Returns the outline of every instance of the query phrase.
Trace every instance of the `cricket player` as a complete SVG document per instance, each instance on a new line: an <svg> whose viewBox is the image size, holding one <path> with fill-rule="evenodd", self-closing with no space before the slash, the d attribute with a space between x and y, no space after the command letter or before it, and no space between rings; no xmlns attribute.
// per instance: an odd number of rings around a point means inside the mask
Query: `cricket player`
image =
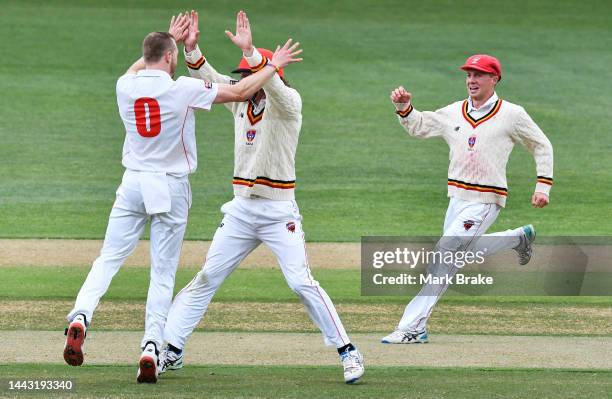
<svg viewBox="0 0 612 399"><path fill-rule="evenodd" d="M275 68L266 68L234 85L216 83L185 77L173 78L177 63L177 43L182 41L188 29L189 19L187 14L172 19L170 32L152 32L145 37L142 47L143 55L118 80L116 86L118 109L126 131L122 163L126 169L111 212L101 254L95 261L77 297L74 307L67 317L69 324L63 358L70 365L77 366L83 363L83 343L95 309L123 262L133 251L144 230L146 222L150 220L151 273L146 308L144 336L141 345L143 351L139 363L137 382L156 383L158 370L158 349L162 346L164 324L172 299L176 271L191 201L191 194L188 176L197 169L194 109L210 110L212 104L242 101L253 96L275 72ZM295 60L287 45L275 53L269 63L282 68Z"/></svg>
<svg viewBox="0 0 612 399"><path fill-rule="evenodd" d="M246 101L238 101L227 105L235 120L234 199L220 207L224 217L215 234L202 269L195 277L175 298L169 313L164 334L168 346L161 356L161 371L181 368L183 364L183 351L187 339L204 315L215 292L246 256L262 242L270 248L276 256L288 285L299 297L314 322L322 332L326 344L337 348L343 365L345 382L354 383L364 374L363 357L350 341L330 298L311 274L307 259L300 212L294 196L295 182L295 156L302 119L301 111L302 105L299 93L285 83L281 68L264 86L262 90ZM241 10L237 15L236 35L226 30L227 35L244 53L237 71L245 77L268 66L271 52L253 47L249 22L245 13ZM185 41L185 57L192 76L222 84L235 82L229 77L218 73L203 56L197 44L198 34L198 14L193 12L190 36Z"/></svg>
<svg viewBox="0 0 612 399"><path fill-rule="evenodd" d="M515 143L522 143L535 158L537 172L537 180L531 202L534 207L541 208L549 204L549 194L553 181L553 149L549 140L523 108L498 97L494 89L502 77L500 61L489 55L472 55L461 68L466 72L467 99L453 103L434 112L420 112L413 107L411 94L402 87L393 90L390 97L396 109L399 121L409 135L419 138L441 137L450 146L450 163L448 171L448 195L450 201L445 220L443 236L436 246L440 252L486 249L486 256L505 250L512 249L517 250L521 266L527 264L531 257L535 231L532 225L492 234L484 234L496 219L500 211L505 205L508 192L506 180L506 164ZM424 285L419 293L407 306L396 330L382 339L383 343L404 344L428 342L426 327L428 318L441 295L446 291L448 284L432 284ZM429 265L429 272L438 277L453 277L458 270L458 265L441 263ZM478 241L481 235L491 238ZM480 248L485 240L487 245Z"/></svg>

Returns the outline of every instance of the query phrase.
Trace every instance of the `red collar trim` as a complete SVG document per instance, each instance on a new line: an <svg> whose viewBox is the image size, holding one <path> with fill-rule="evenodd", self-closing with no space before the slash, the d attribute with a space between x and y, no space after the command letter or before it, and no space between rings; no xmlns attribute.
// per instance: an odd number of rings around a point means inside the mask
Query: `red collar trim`
<svg viewBox="0 0 612 399"><path fill-rule="evenodd" d="M500 108L501 108L502 100L498 99L489 113L478 119L472 118L468 113L468 100L464 100L462 107L462 114L465 120L474 128L487 121L492 118L496 114L497 114Z"/></svg>

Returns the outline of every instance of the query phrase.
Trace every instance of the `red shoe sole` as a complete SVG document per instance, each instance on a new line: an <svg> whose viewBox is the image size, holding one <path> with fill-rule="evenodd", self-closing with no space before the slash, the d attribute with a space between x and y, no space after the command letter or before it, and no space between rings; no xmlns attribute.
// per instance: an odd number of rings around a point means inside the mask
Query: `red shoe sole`
<svg viewBox="0 0 612 399"><path fill-rule="evenodd" d="M67 338L63 356L67 364L74 366L78 366L82 365L83 361L83 357L82 346L85 338L84 329L80 324L74 324L69 327L67 334Z"/></svg>
<svg viewBox="0 0 612 399"><path fill-rule="evenodd" d="M156 370L157 366L155 360L151 357L147 356L143 356L140 360L139 365L139 373L137 377L137 383L157 383L157 374Z"/></svg>

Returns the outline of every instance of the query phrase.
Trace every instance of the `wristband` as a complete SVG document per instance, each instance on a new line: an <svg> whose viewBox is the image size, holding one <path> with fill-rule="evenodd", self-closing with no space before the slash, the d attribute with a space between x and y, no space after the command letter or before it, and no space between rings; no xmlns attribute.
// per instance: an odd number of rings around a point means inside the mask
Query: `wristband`
<svg viewBox="0 0 612 399"><path fill-rule="evenodd" d="M278 72L279 74L280 69L281 68L273 64L269 61L268 61L265 66L269 66L274 68L277 74Z"/></svg>

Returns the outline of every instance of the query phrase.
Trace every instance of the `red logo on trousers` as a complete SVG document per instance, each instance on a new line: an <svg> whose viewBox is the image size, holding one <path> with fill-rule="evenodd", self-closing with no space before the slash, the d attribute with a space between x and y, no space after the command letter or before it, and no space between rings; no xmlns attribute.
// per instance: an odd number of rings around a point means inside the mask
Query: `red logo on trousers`
<svg viewBox="0 0 612 399"><path fill-rule="evenodd" d="M472 220L467 220L463 222L464 227L466 231L470 229L476 223Z"/></svg>

